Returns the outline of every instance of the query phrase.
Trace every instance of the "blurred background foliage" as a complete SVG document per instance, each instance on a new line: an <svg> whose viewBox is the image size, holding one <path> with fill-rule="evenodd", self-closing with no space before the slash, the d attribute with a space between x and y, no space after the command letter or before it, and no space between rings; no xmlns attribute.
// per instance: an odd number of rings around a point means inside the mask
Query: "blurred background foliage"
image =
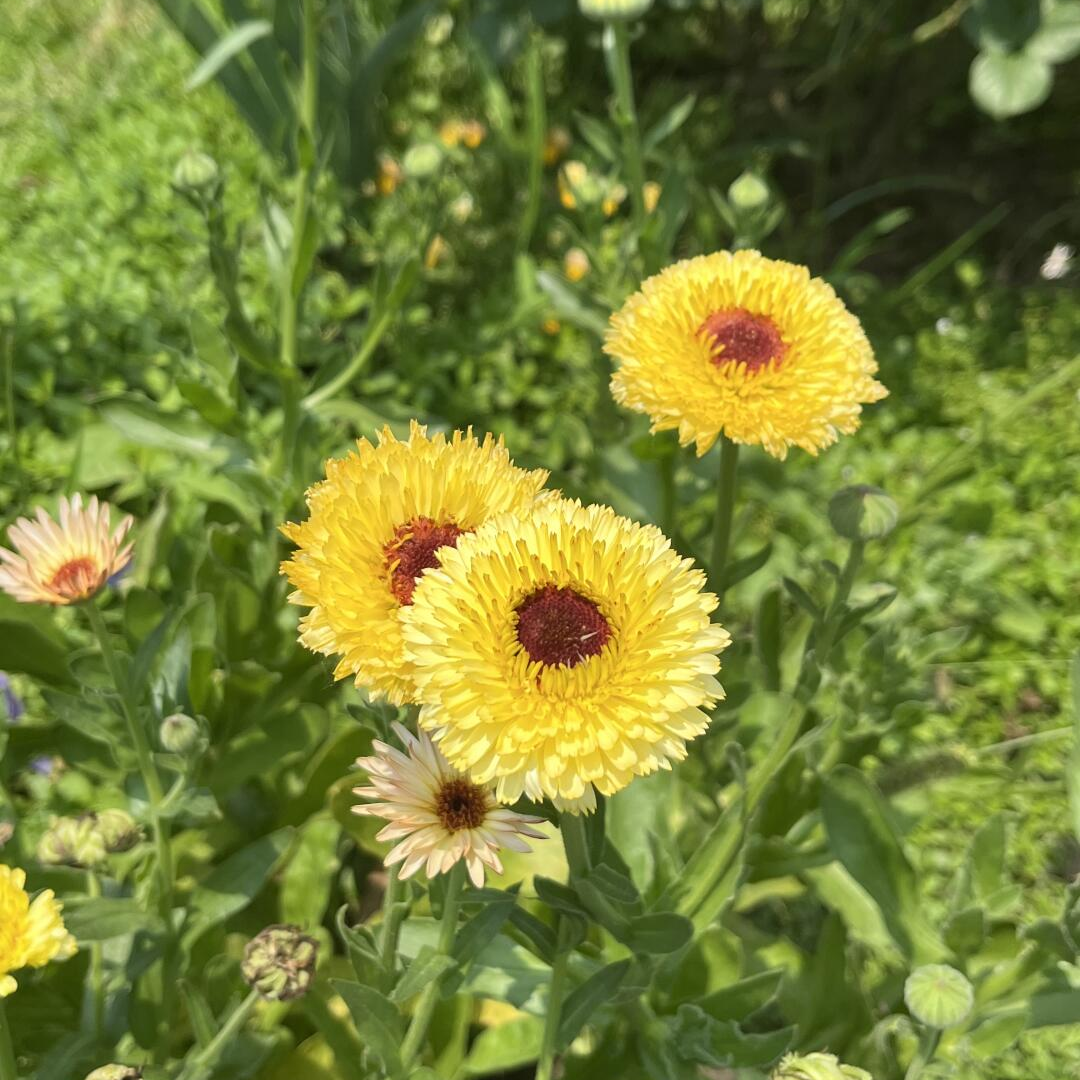
<svg viewBox="0 0 1080 1080"><path fill-rule="evenodd" d="M1080 433L1076 385L1063 386L1026 415L1011 412L1016 400L1080 351L1080 303L1064 252L1080 235L1078 4L778 0L658 3L632 47L648 179L661 191L639 234L611 120L600 30L561 0L482 0L469 4L328 3L313 217L318 221L299 329L299 372L314 395L366 349L346 392L308 409L284 480L277 466L285 389L258 362L275 331L294 177L306 150L296 133L297 32L287 3L104 0L7 0L0 43L0 251L0 345L7 421L0 435L0 516L5 522L61 491L97 491L141 519L139 550L122 616L134 649L165 611L152 587L178 615L154 662L157 711L183 707L208 717L216 746L187 814L182 855L192 888L232 853L255 846L246 929L283 916L321 923L343 902L362 913L379 848L347 812L347 767L371 738L346 712L358 698L294 645L274 526L299 511L301 487L356 436L409 419L502 432L520 464L549 467L564 491L669 525L661 478L671 468L681 497L675 542L694 555L708 530L715 463L684 458L610 403L599 345L605 318L648 269L766 232L765 253L806 263L836 286L866 325L892 396L867 414L863 430L817 459L746 454L736 556L766 550L766 570L735 587L723 615L739 641L727 659L729 705L682 773L674 811L687 852L730 774L723 743L764 737L746 706L755 616L781 604L792 656L806 632L794 597L765 598L782 574L820 595L839 546L821 526L827 497L844 482L877 483L898 499L907 521L868 555L867 605L896 587L897 599L855 635L821 705L846 761L861 765L889 795L931 924L943 918L974 831L999 811L1010 835L1001 925L1058 916L1080 857L1065 798L1070 657L1080 648ZM76 625L0 602L1 663L28 707L1 766L30 838L55 814L119 799L123 790L63 689ZM891 960L826 914L836 895L811 874L771 872L764 854L729 917L766 950L809 950L819 934L849 935L836 948L870 984ZM1009 1051L986 1058L962 1048L940 1075L1028 1080L1075 1075L1080 1035L1058 1028L1025 1034ZM15 1002L38 1015L41 1055L79 1000L55 978L52 997ZM221 911L194 949L235 955L240 906ZM267 1037L259 1061L315 1065L317 1045L291 1051ZM930 492L926 474L959 444L978 451ZM263 888L284 850L299 851L276 888ZM65 771L39 766L63 730ZM640 796L642 820L658 827L661 796ZM587 254L587 274L567 273L570 248ZM863 1051L886 1080L881 1046ZM717 942L715 968L738 967Z"/></svg>

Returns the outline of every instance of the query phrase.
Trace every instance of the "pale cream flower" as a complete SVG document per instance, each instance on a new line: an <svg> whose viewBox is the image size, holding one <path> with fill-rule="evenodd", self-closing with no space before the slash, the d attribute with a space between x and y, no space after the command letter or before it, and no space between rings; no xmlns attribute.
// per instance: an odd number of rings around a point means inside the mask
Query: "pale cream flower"
<svg viewBox="0 0 1080 1080"><path fill-rule="evenodd" d="M34 519L20 518L7 531L15 552L0 547L0 587L19 602L67 605L85 600L93 596L130 561L133 545L121 546L133 523L131 515L125 516L110 534L110 506L92 496L84 509L79 493L70 498L61 497L58 524L39 506Z"/></svg>
<svg viewBox="0 0 1080 1080"><path fill-rule="evenodd" d="M483 886L485 865L496 873L503 873L497 850L501 847L523 852L531 850L522 836L543 839L545 835L529 826L543 819L519 814L498 804L491 789L476 784L450 766L425 732L416 737L398 723L392 727L408 753L376 740L374 756L359 759L357 765L369 773L370 785L353 789L355 795L380 801L353 806L354 813L381 817L390 822L376 835L379 841L402 841L385 857L386 866L401 864L400 878L405 879L424 867L428 878L448 871L463 858L472 882L478 887Z"/></svg>

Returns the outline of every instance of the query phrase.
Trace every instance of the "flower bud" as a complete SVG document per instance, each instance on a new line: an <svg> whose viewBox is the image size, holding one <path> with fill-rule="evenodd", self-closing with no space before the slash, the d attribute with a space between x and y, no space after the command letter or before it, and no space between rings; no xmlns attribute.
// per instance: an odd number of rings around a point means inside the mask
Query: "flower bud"
<svg viewBox="0 0 1080 1080"><path fill-rule="evenodd" d="M631 20L639 17L646 13L652 5L652 0L579 0L579 7L582 14L591 19L605 22Z"/></svg>
<svg viewBox="0 0 1080 1080"><path fill-rule="evenodd" d="M567 250L564 257L564 272L566 277L570 282L575 283L581 280L588 274L590 267L590 261L585 251L578 247L574 247Z"/></svg>
<svg viewBox="0 0 1080 1080"><path fill-rule="evenodd" d="M654 212L659 203L662 192L662 187L657 181L647 181L643 186L642 192L643 198L643 203L646 213L650 214Z"/></svg>
<svg viewBox="0 0 1080 1080"><path fill-rule="evenodd" d="M104 839L97 829L94 815L87 815L79 818L66 817L54 819L39 841L36 852L38 861L45 865L62 865L86 869L95 868L104 862L107 854Z"/></svg>
<svg viewBox="0 0 1080 1080"><path fill-rule="evenodd" d="M557 164L565 155L572 144L572 138L567 129L561 126L554 126L546 133L543 149L543 163L549 167Z"/></svg>
<svg viewBox="0 0 1080 1080"><path fill-rule="evenodd" d="M841 537L853 541L864 541L883 538L893 530L899 518L897 504L881 489L870 485L856 485L841 489L830 500L828 511L830 521L834 529Z"/></svg>
<svg viewBox="0 0 1080 1080"><path fill-rule="evenodd" d="M744 172L731 184L728 190L728 198L733 208L738 211L749 212L761 210L766 206L770 199L770 192L766 183L756 174L749 172Z"/></svg>
<svg viewBox="0 0 1080 1080"><path fill-rule="evenodd" d="M134 1066L115 1064L110 1064L98 1068L88 1074L85 1080L141 1080L143 1075L142 1070Z"/></svg>
<svg viewBox="0 0 1080 1080"><path fill-rule="evenodd" d="M219 167L216 161L205 153L189 150L181 157L174 170L172 178L173 187L184 194L208 197L213 197L220 186L221 178Z"/></svg>
<svg viewBox="0 0 1080 1080"><path fill-rule="evenodd" d="M166 751L183 756L189 756L197 750L203 740L203 735L197 720L182 713L177 713L164 718L159 729L159 739L162 746Z"/></svg>
<svg viewBox="0 0 1080 1080"><path fill-rule="evenodd" d="M314 977L318 946L314 939L302 933L298 926L286 924L268 926L246 945L241 967L244 979L264 1000L287 1001L305 995Z"/></svg>
<svg viewBox="0 0 1080 1080"><path fill-rule="evenodd" d="M130 814L120 809L107 809L96 814L96 828L103 841L106 851L111 854L126 852L136 845L141 838L141 830Z"/></svg>
<svg viewBox="0 0 1080 1080"><path fill-rule="evenodd" d="M789 1054L782 1059L778 1068L773 1074L773 1080L873 1080L871 1074L860 1068L840 1063L839 1059L834 1055L826 1053L812 1053L807 1055Z"/></svg>
<svg viewBox="0 0 1080 1080"><path fill-rule="evenodd" d="M931 1027L941 1029L959 1024L967 1018L974 1004L974 994L972 985L962 973L947 965L936 964L919 967L906 979L904 990L905 1002L910 1013L918 1020Z"/></svg>

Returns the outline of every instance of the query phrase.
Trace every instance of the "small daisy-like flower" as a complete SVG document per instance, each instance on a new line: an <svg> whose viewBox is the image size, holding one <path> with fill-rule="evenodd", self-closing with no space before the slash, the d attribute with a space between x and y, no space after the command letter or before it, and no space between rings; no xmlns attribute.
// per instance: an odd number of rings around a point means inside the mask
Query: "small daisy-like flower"
<svg viewBox="0 0 1080 1080"><path fill-rule="evenodd" d="M722 433L737 443L761 445L769 454L782 459L793 445L814 454L859 427L862 405L882 399L888 391L873 378L878 369L869 343L859 323L826 282L810 277L807 268L765 258L755 251L720 252L679 262L649 279L612 319L604 350L617 361L611 389L617 402L650 417L654 431L677 429L681 445L696 443L698 455L704 454Z"/></svg>
<svg viewBox="0 0 1080 1080"><path fill-rule="evenodd" d="M0 588L20 602L68 605L92 598L115 575L124 569L130 561L133 545L122 545L133 523L132 516L125 516L115 530L110 532L110 507L93 496L84 508L81 496L77 494L69 498L61 497L58 524L39 506L34 520L20 518L7 531L16 552L0 547Z"/></svg>
<svg viewBox="0 0 1080 1080"><path fill-rule="evenodd" d="M414 699L414 686L401 644L399 610L411 604L415 585L425 570L438 566L442 553L495 514L528 512L547 479L547 471L528 471L514 466L502 441L489 435L480 443L469 431L428 437L425 427L413 422L408 441L398 441L387 428L380 434L378 447L360 439L357 454L326 462L326 479L308 490L309 520L283 526L282 531L299 549L280 568L295 587L289 602L313 609L301 619L300 641L314 652L341 656L334 677L354 676L356 684L399 705Z"/></svg>
<svg viewBox="0 0 1080 1080"><path fill-rule="evenodd" d="M62 906L51 890L42 891L32 901L25 889L25 874L23 870L0 864L0 998L10 995L17 989L17 982L11 973L26 967L41 968L54 959L67 959L76 952L76 941L65 929L61 915Z"/></svg>
<svg viewBox="0 0 1080 1080"><path fill-rule="evenodd" d="M495 783L498 800L513 804L523 793L535 800L551 798L560 808L576 812L595 808L595 791L608 795L686 755L686 742L706 731L709 710L721 697L718 654L730 641L727 631L709 621L717 598L704 591L705 575L675 553L659 530L618 517L612 509L559 499L546 503L527 518L493 520L443 556L440 569L426 574L402 620L407 654L412 662L421 705L420 724L432 733L449 762L480 784Z"/></svg>
<svg viewBox="0 0 1080 1080"><path fill-rule="evenodd" d="M392 725L407 753L375 740L375 754L356 763L369 774L370 785L353 789L356 795L377 801L352 807L356 814L378 816L390 822L376 835L379 841L402 841L386 856L386 866L401 864L400 876L405 879L424 867L428 877L445 872L462 859L475 886L483 886L485 865L496 873L502 873L499 847L522 852L531 850L522 837L545 839L544 834L530 827L543 819L516 813L498 805L490 788L477 784L451 767L426 734L413 735L399 724Z"/></svg>

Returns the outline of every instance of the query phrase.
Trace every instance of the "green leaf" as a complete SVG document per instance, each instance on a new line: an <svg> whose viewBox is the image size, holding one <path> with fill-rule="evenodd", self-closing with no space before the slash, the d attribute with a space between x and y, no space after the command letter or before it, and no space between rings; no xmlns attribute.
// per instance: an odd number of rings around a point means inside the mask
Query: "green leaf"
<svg viewBox="0 0 1080 1080"><path fill-rule="evenodd" d="M503 899L486 904L481 910L459 929L454 940L453 955L458 963L464 966L477 956L481 951L499 932L509 918L517 902L517 896L515 892L501 894Z"/></svg>
<svg viewBox="0 0 1080 1080"><path fill-rule="evenodd" d="M617 163L620 158L617 136L611 129L598 120L586 113L575 111L574 117L576 125L587 143L606 161L610 163Z"/></svg>
<svg viewBox="0 0 1080 1080"><path fill-rule="evenodd" d="M1074 836L1080 841L1080 652L1072 658L1071 668L1072 744L1066 767L1066 779L1071 819Z"/></svg>
<svg viewBox="0 0 1080 1080"><path fill-rule="evenodd" d="M177 983L197 1044L204 1048L217 1034L218 1026L208 1002L200 989L187 979L182 979Z"/></svg>
<svg viewBox="0 0 1080 1080"><path fill-rule="evenodd" d="M381 1059L386 1072L397 1075L402 1071L399 1048L404 1036L405 1028L402 1016L390 1000L371 987L334 978L331 984L347 1005L361 1039L369 1049Z"/></svg>
<svg viewBox="0 0 1080 1080"><path fill-rule="evenodd" d="M411 963L391 994L389 999L396 1003L401 1003L418 993L430 983L438 979L447 971L457 966L454 958L437 952L429 946L424 946L416 957Z"/></svg>
<svg viewBox="0 0 1080 1080"><path fill-rule="evenodd" d="M1023 45L1036 31L1040 24L1040 0L974 0L964 19L965 28L974 38L980 48L995 52L1012 51Z"/></svg>
<svg viewBox="0 0 1080 1080"><path fill-rule="evenodd" d="M106 403L100 410L102 417L131 443L144 447L206 458L224 458L224 453L218 450L218 438L200 422L179 416L162 413L143 399L130 398Z"/></svg>
<svg viewBox="0 0 1080 1080"><path fill-rule="evenodd" d="M766 689L773 691L779 690L781 683L780 665L782 642L782 592L779 587L773 586L765 591L760 598L755 614L753 644L755 653L764 670Z"/></svg>
<svg viewBox="0 0 1080 1080"><path fill-rule="evenodd" d="M96 898L80 902L68 901L65 906L64 919L66 927L80 943L100 942L143 931L157 934L164 932L164 925L156 915L146 912L134 899L118 898Z"/></svg>
<svg viewBox="0 0 1080 1080"><path fill-rule="evenodd" d="M0 638L3 642L3 669L8 672L25 674L47 683L67 685L73 681L68 666L69 651L62 648L34 626L24 621L0 618Z"/></svg>
<svg viewBox="0 0 1080 1080"><path fill-rule="evenodd" d="M464 1074L470 1076L482 1076L494 1074L508 1074L527 1066L537 1059L541 1048L544 1024L539 1017L523 1016L484 1031L476 1038L461 1068Z"/></svg>
<svg viewBox="0 0 1080 1080"><path fill-rule="evenodd" d="M921 915L919 895L914 871L889 820L880 795L859 771L849 766L839 766L824 778L822 789L822 814L830 846L842 864L878 905L891 935L907 957L934 958L942 953L940 947L935 947L934 936Z"/></svg>
<svg viewBox="0 0 1080 1080"><path fill-rule="evenodd" d="M657 913L640 916L631 920L628 935L625 943L636 952L659 954L675 952L689 942L693 936L694 927L690 920L684 916L670 913Z"/></svg>
<svg viewBox="0 0 1080 1080"><path fill-rule="evenodd" d="M679 1007L673 1028L677 1051L682 1058L715 1068L726 1069L739 1069L769 1066L787 1050L795 1034L795 1029L790 1027L766 1034L744 1034L736 1022L715 1020L696 1005L685 1004Z"/></svg>
<svg viewBox="0 0 1080 1080"><path fill-rule="evenodd" d="M748 556L744 557L733 562L726 567L722 580L722 587L725 591L730 589L762 568L768 561L772 554L773 546L769 541L761 548Z"/></svg>
<svg viewBox="0 0 1080 1080"><path fill-rule="evenodd" d="M303 926L316 926L322 923L339 863L338 848L342 833L341 826L330 817L317 817L310 820L301 828L298 842L282 875L281 908L283 921Z"/></svg>
<svg viewBox="0 0 1080 1080"><path fill-rule="evenodd" d="M644 153L648 154L674 133L679 130L692 114L697 102L697 95L689 94L669 108L664 114L644 135L642 140Z"/></svg>
<svg viewBox="0 0 1080 1080"><path fill-rule="evenodd" d="M781 579L785 588L791 597L815 620L820 619L822 612L818 605L802 586L792 578L785 576Z"/></svg>
<svg viewBox="0 0 1080 1080"><path fill-rule="evenodd" d="M600 864L592 869L585 879L606 897L618 903L626 905L641 904L641 896L633 881L624 874L606 864Z"/></svg>
<svg viewBox="0 0 1080 1080"><path fill-rule="evenodd" d="M250 20L237 25L220 39L206 54L185 84L185 90L192 91L200 87L212 79L228 62L254 42L271 33L273 28L271 23L265 20Z"/></svg>
<svg viewBox="0 0 1080 1080"><path fill-rule="evenodd" d="M969 90L977 105L984 111L996 119L1004 119L1030 111L1042 104L1049 96L1053 81L1053 71L1048 63L1025 52L1012 54L982 52L976 56L971 66L969 77Z"/></svg>
<svg viewBox="0 0 1080 1080"><path fill-rule="evenodd" d="M784 973L781 967L750 976L710 994L694 1003L713 1019L739 1021L746 1018L769 1002L775 995Z"/></svg>
<svg viewBox="0 0 1080 1080"><path fill-rule="evenodd" d="M389 978L383 968L379 950L374 935L368 927L361 925L350 927L345 920L349 905L342 905L336 914L335 923L340 937L345 944L352 966L358 980L367 984Z"/></svg>
<svg viewBox="0 0 1080 1080"><path fill-rule="evenodd" d="M588 919L590 914L573 888L547 878L537 876L534 880L534 888L538 898L554 910Z"/></svg>
<svg viewBox="0 0 1080 1080"><path fill-rule="evenodd" d="M625 959L603 967L573 991L564 1001L558 1030L557 1045L563 1049L573 1041L596 1010L611 1000L630 968L631 961Z"/></svg>
<svg viewBox="0 0 1080 1080"><path fill-rule="evenodd" d="M949 918L945 924L943 933L945 944L957 956L962 958L972 956L981 948L986 938L987 929L985 911L980 907L971 907L957 913Z"/></svg>
<svg viewBox="0 0 1080 1080"><path fill-rule="evenodd" d="M978 1058L989 1058L1001 1053L1015 1042L1027 1027L1029 1019L1026 1007L1019 1008L988 1017L971 1030L967 1035L965 1041L972 1054Z"/></svg>
<svg viewBox="0 0 1080 1080"><path fill-rule="evenodd" d="M1080 0L1055 0L1044 10L1041 25L1027 43L1024 52L1050 64L1060 64L1072 59L1080 53Z"/></svg>

